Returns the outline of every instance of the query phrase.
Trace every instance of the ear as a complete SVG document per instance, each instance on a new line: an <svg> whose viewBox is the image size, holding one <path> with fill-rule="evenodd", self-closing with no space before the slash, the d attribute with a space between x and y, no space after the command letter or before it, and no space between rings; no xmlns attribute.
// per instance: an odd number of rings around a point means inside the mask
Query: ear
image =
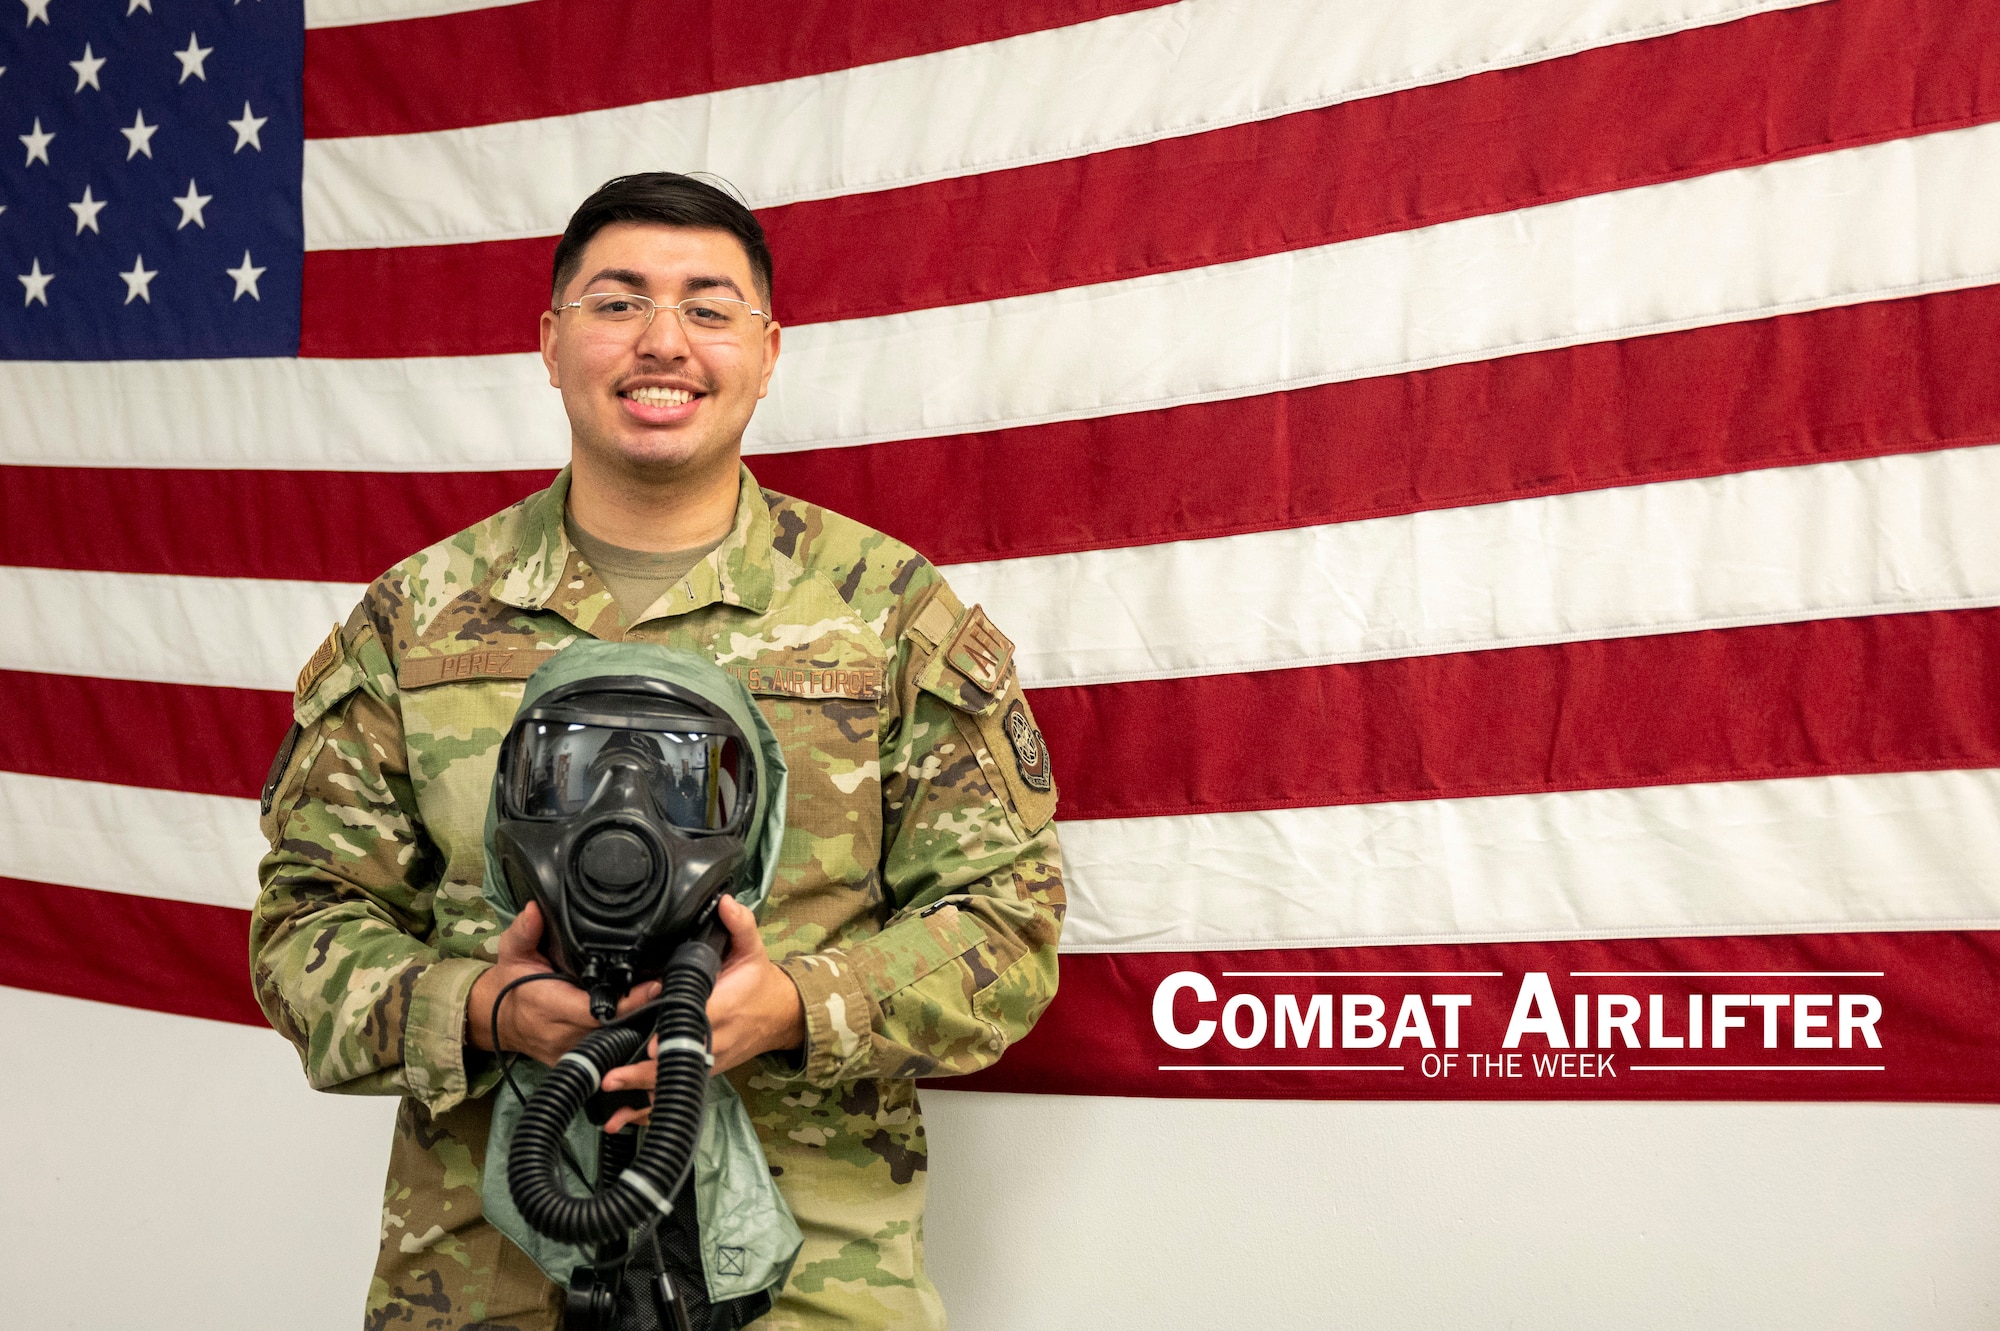
<svg viewBox="0 0 2000 1331"><path fill-rule="evenodd" d="M767 325L764 336L764 362L758 393L760 401L768 394L768 389L781 347L782 328L775 320Z"/></svg>
<svg viewBox="0 0 2000 1331"><path fill-rule="evenodd" d="M540 350L546 369L550 386L559 389L561 388L556 351L558 328L558 314L551 310L543 310L540 316L539 330Z"/></svg>

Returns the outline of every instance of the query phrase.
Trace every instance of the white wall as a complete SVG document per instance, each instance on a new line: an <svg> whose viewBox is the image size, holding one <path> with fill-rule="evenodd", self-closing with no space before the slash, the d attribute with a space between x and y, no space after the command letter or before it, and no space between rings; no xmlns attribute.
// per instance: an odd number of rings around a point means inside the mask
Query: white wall
<svg viewBox="0 0 2000 1331"><path fill-rule="evenodd" d="M1974 1328L2000 1325L2000 1108L1866 1105L1362 1103L1126 1100L927 1093L934 1187L928 1226L933 1272L962 1331L1032 1328L1832 1328Z"/></svg>
<svg viewBox="0 0 2000 1331"><path fill-rule="evenodd" d="M933 1155L932 1264L960 1331L1031 1331L1038 1328L1405 1327L1657 1327L1974 1328L2000 1324L2000 1107L1895 1106L1374 1104L1114 1100L927 1092ZM0 988L0 1325L41 1328L354 1328L370 1267L392 1105L308 1093L287 1046L270 1033Z"/></svg>

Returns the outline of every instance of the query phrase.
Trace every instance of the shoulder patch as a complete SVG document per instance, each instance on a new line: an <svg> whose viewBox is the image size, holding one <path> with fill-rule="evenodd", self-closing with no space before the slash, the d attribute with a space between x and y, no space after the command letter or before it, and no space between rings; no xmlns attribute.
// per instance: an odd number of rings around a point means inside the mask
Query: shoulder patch
<svg viewBox="0 0 2000 1331"><path fill-rule="evenodd" d="M342 655L342 628L337 624L308 660L297 679L294 698L295 706L303 704L322 679L331 671Z"/></svg>
<svg viewBox="0 0 2000 1331"><path fill-rule="evenodd" d="M998 695L1013 666L1014 645L992 623L980 606L974 605L966 614L943 654L948 663L981 690L990 695Z"/></svg>
<svg viewBox="0 0 2000 1331"><path fill-rule="evenodd" d="M1040 792L1049 792L1053 790L1049 751L1023 700L1017 694L1005 710L1002 723L1017 760L1017 768L1022 782L1031 789Z"/></svg>
<svg viewBox="0 0 2000 1331"><path fill-rule="evenodd" d="M1004 696L985 712L958 712L953 716L961 732L990 775L997 793L1001 793L1020 832L1032 837L1053 818L1058 798L1048 748L1016 680L1009 679Z"/></svg>

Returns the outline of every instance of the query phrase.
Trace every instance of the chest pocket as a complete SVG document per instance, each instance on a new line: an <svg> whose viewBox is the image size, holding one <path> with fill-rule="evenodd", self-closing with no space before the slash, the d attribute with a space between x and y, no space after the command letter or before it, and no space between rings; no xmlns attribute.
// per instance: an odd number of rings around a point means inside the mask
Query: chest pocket
<svg viewBox="0 0 2000 1331"><path fill-rule="evenodd" d="M963 737L975 753L995 790L1004 792L1011 816L1024 836L1035 835L1053 819L1057 798L1049 752L1020 687L1013 645L977 605L966 609L942 586L911 622L910 634L933 650L917 676L917 686L949 705Z"/></svg>

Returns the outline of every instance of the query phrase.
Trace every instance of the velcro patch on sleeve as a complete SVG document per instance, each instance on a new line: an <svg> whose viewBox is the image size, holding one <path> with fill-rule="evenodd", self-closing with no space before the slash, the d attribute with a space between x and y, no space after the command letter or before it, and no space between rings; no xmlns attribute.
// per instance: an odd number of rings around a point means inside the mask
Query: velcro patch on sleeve
<svg viewBox="0 0 2000 1331"><path fill-rule="evenodd" d="M1014 647L1010 640L995 627L980 606L974 604L943 653L947 663L986 694L996 696L1001 693L1013 665Z"/></svg>
<svg viewBox="0 0 2000 1331"><path fill-rule="evenodd" d="M910 631L921 639L928 647L935 648L946 642L957 622L959 611L949 593L943 591L931 597L910 623Z"/></svg>
<svg viewBox="0 0 2000 1331"><path fill-rule="evenodd" d="M547 649L474 649L467 651L404 658L397 669L397 685L403 689L423 688L440 683L479 679L524 680L555 654Z"/></svg>
<svg viewBox="0 0 2000 1331"><path fill-rule="evenodd" d="M342 628L337 624L325 639L315 650L299 674L295 687L295 704L303 703L323 678L331 671L342 655Z"/></svg>

